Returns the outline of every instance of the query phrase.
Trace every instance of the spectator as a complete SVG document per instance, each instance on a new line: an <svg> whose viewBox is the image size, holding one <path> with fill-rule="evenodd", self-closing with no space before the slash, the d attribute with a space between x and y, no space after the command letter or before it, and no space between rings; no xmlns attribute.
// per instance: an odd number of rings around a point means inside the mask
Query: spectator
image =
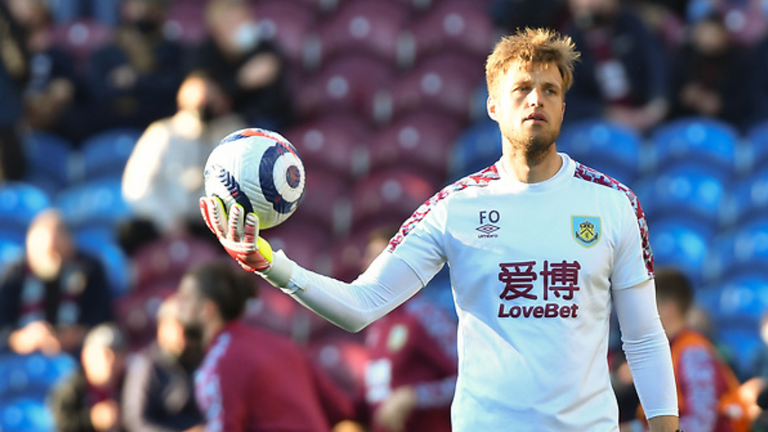
<svg viewBox="0 0 768 432"><path fill-rule="evenodd" d="M60 213L56 209L42 211L32 222L26 236L26 258L8 268L0 281L0 331L11 349L22 354L39 351L49 354L55 354L62 350L71 354L77 354L88 329L112 319L110 289L102 265L96 259L78 251Z"/></svg>
<svg viewBox="0 0 768 432"><path fill-rule="evenodd" d="M582 56L574 71L574 84L566 99L568 110L565 119L571 121L586 118L602 117L622 123L641 131L647 131L663 120L668 112L668 85L665 54L658 40L631 9L622 6L618 0L569 0L572 18L565 30L573 39Z"/></svg>
<svg viewBox="0 0 768 432"><path fill-rule="evenodd" d="M719 16L713 16L691 25L688 39L674 59L673 75L672 118L698 115L721 119L737 127L746 126L745 122L750 88L744 85L743 81L733 77L744 76L744 71L750 70L745 54L741 48L733 44L723 21Z"/></svg>
<svg viewBox="0 0 768 432"><path fill-rule="evenodd" d="M689 327L688 314L693 302L693 290L684 274L675 269L668 268L656 270L656 290L660 319L670 341L674 368L677 383L681 429L689 431L714 432L739 432L749 430L749 421L745 403L741 402L739 394L739 382L732 370L719 356L716 349L706 337Z"/></svg>
<svg viewBox="0 0 768 432"><path fill-rule="evenodd" d="M192 376L202 357L202 347L190 342L185 338L183 328L178 320L178 301L173 297L169 297L161 304L157 316L157 339L128 362L122 397L122 411L124 415L124 424L126 432L204 432L203 419L195 403Z"/></svg>
<svg viewBox="0 0 768 432"><path fill-rule="evenodd" d="M182 45L165 37L162 30L168 4L168 0L124 0L122 7L122 23L115 29L113 41L95 52L89 60L88 79L93 107L92 114L97 129L124 127L146 128L152 121L171 115L175 111L174 96L182 80L184 51Z"/></svg>
<svg viewBox="0 0 768 432"><path fill-rule="evenodd" d="M26 47L30 55L30 79L24 91L24 112L25 126L30 129L48 131L62 136L73 143L80 142L88 131L88 119L85 112L85 99L84 90L73 64L73 59L66 51L57 45L54 38L52 20L48 2L44 0L9 0L8 4L11 12L24 29L26 37Z"/></svg>
<svg viewBox="0 0 768 432"><path fill-rule="evenodd" d="M278 131L290 125L293 119L293 108L286 81L286 63L277 46L271 42L262 38L260 24L249 2L234 0L213 0L208 3L206 11L206 20L209 36L198 49L193 51L190 63L192 69L205 71L218 82L234 102L234 110L243 115L250 126L274 130Z"/></svg>
<svg viewBox="0 0 768 432"><path fill-rule="evenodd" d="M235 271L226 264L213 262L193 268L183 277L178 290L180 318L188 334L200 334L207 353L195 377L195 392L198 404L204 414L209 432L220 430L229 432L266 430L303 431L330 431L332 425L351 416L352 406L346 395L311 363L307 354L289 339L257 327L247 327L240 320L247 301L255 295L255 287L250 275Z"/></svg>
<svg viewBox="0 0 768 432"><path fill-rule="evenodd" d="M90 330L85 340L81 356L81 369L72 375L54 389L51 396L50 404L57 432L91 432L102 431L115 432L121 430L120 425L121 416L119 402L120 389L123 381L127 345L122 333L116 325L110 323L100 325Z"/></svg>
<svg viewBox="0 0 768 432"><path fill-rule="evenodd" d="M204 226L199 214L198 198L204 194L203 173L205 163L209 154L222 138L234 131L246 127L244 120L231 111L231 101L216 83L201 73L193 73L184 80L177 94L178 111L173 116L153 122L138 141L126 166L123 177L123 194L135 214L151 221L162 234L171 234L175 231L192 231L210 238L210 234ZM161 207L165 208L164 213L156 210Z"/></svg>
<svg viewBox="0 0 768 432"><path fill-rule="evenodd" d="M22 119L22 94L30 75L29 66L29 57L24 40L23 31L10 12L5 2L0 2L0 60L0 94L3 98L3 102L0 106L0 183L7 180L19 180L25 176L25 161L20 136L19 125Z"/></svg>
<svg viewBox="0 0 768 432"><path fill-rule="evenodd" d="M450 432L450 406L455 389L457 368L456 323L441 309L420 293L403 305L370 325L366 331L366 344L370 355L366 373L366 399L372 413L371 432L414 432L419 431ZM376 231L371 237L363 259L365 268L384 250L396 230L390 231Z"/></svg>

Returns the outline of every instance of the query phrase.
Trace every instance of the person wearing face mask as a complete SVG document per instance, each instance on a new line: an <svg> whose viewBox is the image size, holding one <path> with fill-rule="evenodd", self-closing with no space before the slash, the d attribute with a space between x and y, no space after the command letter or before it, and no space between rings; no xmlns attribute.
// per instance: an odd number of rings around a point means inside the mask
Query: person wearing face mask
<svg viewBox="0 0 768 432"><path fill-rule="evenodd" d="M230 99L215 81L202 72L193 72L183 81L177 93L178 111L172 116L155 121L145 131L136 144L124 170L122 184L124 197L138 219L148 220L155 225L161 235L190 234L202 233L205 238L210 236L199 217L198 197L204 190L202 174L208 155L223 137L235 130L245 128L246 124L240 115L232 112ZM168 209L170 213L162 215L156 210L161 207Z"/></svg>
<svg viewBox="0 0 768 432"><path fill-rule="evenodd" d="M36 352L53 355L62 351L77 355L88 329L112 319L111 295L103 267L96 259L78 251L60 213L52 208L37 215L28 229L26 240L26 257L8 268L0 278L0 344L6 345L16 353L25 354Z"/></svg>
<svg viewBox="0 0 768 432"><path fill-rule="evenodd" d="M256 14L249 2L234 0L213 0L208 3L205 14L209 37L196 49L191 51L188 67L192 70L204 70L219 83L226 93L232 98L235 111L243 115L250 126L278 130L289 126L293 120L293 107L286 80L286 64L278 46L263 37L261 27Z"/></svg>
<svg viewBox="0 0 768 432"><path fill-rule="evenodd" d="M178 319L178 301L172 296L163 301L157 313L157 340L128 360L121 402L126 432L204 432L203 419L195 403L192 376L202 357L202 347L195 341L185 336L183 327Z"/></svg>
<svg viewBox="0 0 768 432"><path fill-rule="evenodd" d="M582 53L581 61L574 69L575 83L566 100L569 109L563 122L567 123L581 119L601 117L627 125L641 131L647 131L665 119L668 112L668 73L665 67L667 58L660 42L643 22L638 15L617 0L569 0L571 19L562 31L570 36Z"/></svg>
<svg viewBox="0 0 768 432"><path fill-rule="evenodd" d="M180 43L166 37L162 31L168 5L168 0L125 0L122 5L122 21L114 32L113 40L97 51L88 59L88 67L85 73L89 87L91 109L96 129L123 127L146 128L152 121L174 114L174 95L184 75L183 67L184 49Z"/></svg>

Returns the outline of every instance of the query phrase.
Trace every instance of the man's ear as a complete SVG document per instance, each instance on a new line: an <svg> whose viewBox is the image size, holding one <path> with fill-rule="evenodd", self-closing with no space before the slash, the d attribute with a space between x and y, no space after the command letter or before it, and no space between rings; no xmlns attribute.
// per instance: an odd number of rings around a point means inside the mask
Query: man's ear
<svg viewBox="0 0 768 432"><path fill-rule="evenodd" d="M491 96L490 95L487 99L487 112L490 118L494 120L494 121L498 121L498 116L497 105L495 99Z"/></svg>

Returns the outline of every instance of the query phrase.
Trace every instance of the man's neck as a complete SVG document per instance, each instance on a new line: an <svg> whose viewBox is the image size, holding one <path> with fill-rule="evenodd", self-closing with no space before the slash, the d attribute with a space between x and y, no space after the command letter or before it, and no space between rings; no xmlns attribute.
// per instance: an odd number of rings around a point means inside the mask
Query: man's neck
<svg viewBox="0 0 768 432"><path fill-rule="evenodd" d="M217 319L208 323L203 332L203 344L205 347L209 347L218 334L222 331L225 326L225 321Z"/></svg>
<svg viewBox="0 0 768 432"><path fill-rule="evenodd" d="M546 153L536 160L523 153L514 151L506 152L503 157L502 162L505 171L518 181L531 184L541 182L549 179L556 175L562 166L563 162L560 156L553 145Z"/></svg>

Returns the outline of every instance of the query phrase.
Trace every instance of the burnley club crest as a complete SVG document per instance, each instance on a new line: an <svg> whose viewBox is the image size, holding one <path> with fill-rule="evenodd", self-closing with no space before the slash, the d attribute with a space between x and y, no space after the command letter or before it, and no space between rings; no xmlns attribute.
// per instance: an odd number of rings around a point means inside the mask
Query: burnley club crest
<svg viewBox="0 0 768 432"><path fill-rule="evenodd" d="M588 248L593 246L599 242L601 235L601 219L597 216L572 216L572 231L576 241L583 246Z"/></svg>

